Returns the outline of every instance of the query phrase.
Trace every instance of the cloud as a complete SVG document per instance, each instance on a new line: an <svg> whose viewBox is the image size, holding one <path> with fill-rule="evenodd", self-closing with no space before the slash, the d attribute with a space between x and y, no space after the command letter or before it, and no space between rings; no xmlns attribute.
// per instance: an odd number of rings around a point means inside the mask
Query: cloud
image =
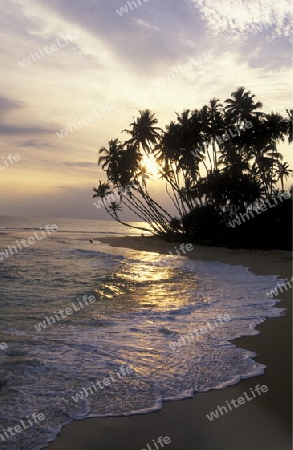
<svg viewBox="0 0 293 450"><path fill-rule="evenodd" d="M0 96L0 114L4 114L7 112L16 108L21 108L24 106L24 102L17 101L11 100L6 97L2 96Z"/></svg>
<svg viewBox="0 0 293 450"><path fill-rule="evenodd" d="M199 10L201 14L208 26L215 34L224 33L228 33L232 35L241 35L242 39L245 37L245 33L250 34L256 34L259 32L267 32L270 37L273 38L280 36L290 37L290 30L292 23L291 0L278 0L277 2L269 0L192 0L194 4Z"/></svg>
<svg viewBox="0 0 293 450"><path fill-rule="evenodd" d="M33 147L38 149L40 148L57 147L48 141L39 141L35 139L30 139L25 141L20 145L23 147Z"/></svg>
<svg viewBox="0 0 293 450"><path fill-rule="evenodd" d="M45 17L49 14L59 18L80 29L82 34L80 49L84 56L94 56L101 62L112 64L105 53L112 54L115 60L134 67L139 71L147 67L149 71L163 60L168 61L186 51L188 55L189 46L187 42L197 36L197 42L194 47L198 46L203 31L200 19L187 0L180 1L172 0L152 0L137 7L120 17L115 11L128 2L121 0L101 0L95 3L87 1L81 2L77 0L52 0L48 2L44 0L18 0L21 5L22 11L28 21L32 19L32 10L41 17L41 22L45 22ZM51 24L44 24L43 29L52 31L53 25L51 20ZM39 25L33 33L39 32ZM30 36L32 33L30 25Z"/></svg>
<svg viewBox="0 0 293 450"><path fill-rule="evenodd" d="M0 45L2 92L0 99L0 117L6 117L0 126L0 133L3 143L3 156L11 152L22 154L21 163L1 172L0 188L9 191L10 201L5 203L5 210L13 213L19 208L26 214L53 214L89 217L97 212L91 202L91 187L100 177L105 180L105 175L94 161L98 159L97 149L105 145L113 137L127 138L121 132L137 115L138 110L148 108L155 112L162 127L175 118L175 111L198 108L215 96L223 101L241 84L257 95L257 100L263 101L266 111L278 110L283 114L290 98L290 48L288 30L291 19L288 0L183 0L149 0L120 17L116 11L129 0L7 0L0 19L2 34ZM116 110L98 120L79 129L61 141L55 133L113 100L119 106ZM31 53L55 43L69 33L78 31L80 37L54 53L44 56L23 69L19 63ZM200 58L203 52L214 50L215 57L189 70L182 70L178 67ZM84 189L84 193L65 189L57 191L55 186L60 184ZM159 86L154 83L160 77L166 77L166 82ZM164 74L178 69L178 74L172 78ZM38 202L34 202L38 185Z"/></svg>
<svg viewBox="0 0 293 450"><path fill-rule="evenodd" d="M262 36L260 34L253 36L251 36L243 48L247 51L247 60L250 67L265 68L268 70L279 70L282 68L291 72L291 57L292 47L290 42L285 37L280 37L271 41L264 41ZM249 48L252 50L249 52Z"/></svg>
<svg viewBox="0 0 293 450"><path fill-rule="evenodd" d="M40 134L44 134L51 133L54 132L50 129L29 126L25 127L21 127L14 125L4 124L0 124L0 135L20 135L33 134L31 135Z"/></svg>

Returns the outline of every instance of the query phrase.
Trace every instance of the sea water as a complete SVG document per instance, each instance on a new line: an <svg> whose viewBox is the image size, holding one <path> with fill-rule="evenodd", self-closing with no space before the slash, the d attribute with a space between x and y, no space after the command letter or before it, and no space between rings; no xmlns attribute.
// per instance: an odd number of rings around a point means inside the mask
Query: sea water
<svg viewBox="0 0 293 450"><path fill-rule="evenodd" d="M32 220L0 217L0 252L21 239L27 239L47 224L57 224L59 231L5 259L0 262L0 342L7 346L0 350L0 443L3 450L39 450L55 439L62 426L72 421L91 417L124 416L158 410L166 400L183 399L211 389L220 389L238 382L244 378L263 374L265 366L254 361L254 353L237 347L230 341L238 337L258 334L256 326L269 318L284 315L284 310L275 306L278 300L267 299L266 293L276 286L276 276L256 276L245 267L190 259L174 255L160 255L152 251L151 244L148 252L112 247L98 241L100 236L129 234L129 229L119 224L99 221L47 219ZM6 430L32 420L33 425L13 435ZM171 343L184 341L180 337L193 334L193 338L174 350ZM217 324L204 333L194 333L208 323ZM58 311L71 308L72 312L57 320ZM44 415L45 419L41 421L30 419L38 414ZM117 374L126 368L130 371L119 378ZM84 296L94 298L92 303L82 301ZM83 307L78 310L72 307L82 302ZM225 315L228 321L214 322ZM84 391L84 398L75 396ZM46 327L37 327L45 321Z"/></svg>

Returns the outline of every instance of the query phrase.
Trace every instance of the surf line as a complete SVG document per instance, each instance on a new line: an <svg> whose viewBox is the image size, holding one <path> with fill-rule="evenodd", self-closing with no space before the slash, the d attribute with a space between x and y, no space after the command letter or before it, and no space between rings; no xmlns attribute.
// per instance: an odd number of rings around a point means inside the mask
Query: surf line
<svg viewBox="0 0 293 450"><path fill-rule="evenodd" d="M259 397L262 393L266 393L270 389L265 385L260 386L259 384L255 386L254 391L251 387L250 389L252 397L249 397L246 392L243 393L244 397L240 397L237 399L231 399L230 402L226 400L227 408L226 406L217 406L217 409L209 414L205 415L211 421L212 421L217 418L219 418L219 411L222 416L224 414L223 410L227 413L233 410L232 409L231 403L235 409L242 405L246 403L246 401L250 401L257 397L256 393L254 392L256 391ZM228 412L227 406L230 410Z"/></svg>

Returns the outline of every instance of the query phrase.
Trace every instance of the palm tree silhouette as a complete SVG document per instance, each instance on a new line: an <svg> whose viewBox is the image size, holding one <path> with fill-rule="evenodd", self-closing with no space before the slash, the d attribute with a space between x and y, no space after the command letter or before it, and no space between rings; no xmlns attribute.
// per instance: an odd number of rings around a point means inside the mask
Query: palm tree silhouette
<svg viewBox="0 0 293 450"><path fill-rule="evenodd" d="M286 162L283 163L279 162L278 161L278 166L276 170L276 175L278 176L277 181L280 181L281 183L281 188L284 193L284 179L286 179L293 175L293 170L289 169L289 164Z"/></svg>
<svg viewBox="0 0 293 450"><path fill-rule="evenodd" d="M96 189L94 186L93 190L95 193L92 198L101 198L102 201L105 208L105 209L112 218L118 221L122 224L128 227L135 228L144 231L151 231L147 229L146 228L132 225L121 220L118 216L117 210L118 211L122 211L122 208L120 204L116 202L110 202L110 206L108 208L105 202L106 197L111 194L113 193L110 188L110 187L109 183L104 183L100 181L99 180L99 185Z"/></svg>
<svg viewBox="0 0 293 450"><path fill-rule="evenodd" d="M264 196L268 198L276 192L276 183L280 182L284 191L284 181L293 173L278 150L278 145L287 138L292 143L292 124L293 110L287 110L287 118L278 113L266 114L259 110L262 106L261 102L255 100L255 95L243 87L238 87L223 104L215 97L199 109L185 110L166 126L165 132L160 128L154 113L148 109L139 111L139 116L130 123L130 128L124 130L130 137L124 143L117 139L110 141L108 147L101 148L99 152L99 160L110 184L101 183L95 190L95 196L102 197L103 204L114 188L122 189L123 193L120 197L120 202L107 203L109 214L120 222L119 213L124 205L141 219L147 222L155 233L172 233L175 229L181 232L180 223L189 214L199 208L212 207L221 215L244 212ZM165 182L166 192L179 216L177 220L149 195L149 175L142 161L144 156L155 158L160 176ZM136 188L125 195L125 187L131 183L136 182ZM235 128L234 134L230 132L231 126ZM246 126L249 120L251 127Z"/></svg>
<svg viewBox="0 0 293 450"><path fill-rule="evenodd" d="M97 164L101 165L102 169L106 171L108 180L114 183L118 182L119 174L119 164L123 154L123 146L121 142L117 139L113 140L110 140L108 144L110 148L102 147L99 151L100 156Z"/></svg>
<svg viewBox="0 0 293 450"><path fill-rule="evenodd" d="M145 190L146 188L146 180L150 179L151 178L151 174L147 172L147 170L146 166L141 166L140 169L139 174L138 172L137 177L141 177L142 182L142 186Z"/></svg>
<svg viewBox="0 0 293 450"><path fill-rule="evenodd" d="M206 120L204 124L205 132L207 136L207 140L211 143L213 151L213 158L214 170L218 170L217 153L217 147L219 144L216 138L224 133L225 129L224 128L224 119L222 111L223 105L220 103L218 98L211 99L206 107Z"/></svg>
<svg viewBox="0 0 293 450"><path fill-rule="evenodd" d="M112 164L116 164L118 161L121 155L121 153L123 149L121 142L117 139L114 140L110 140L109 143L109 149L103 147L99 150L99 154L100 154L104 155L99 157L98 164L101 165L103 170L108 166Z"/></svg>
<svg viewBox="0 0 293 450"><path fill-rule="evenodd" d="M239 87L237 90L231 93L232 98L225 100L226 105L225 110L227 118L230 123L238 126L245 120L249 120L253 115L262 114L255 110L262 108L262 103L258 102L254 103L254 97L256 96L249 91L245 91L245 87Z"/></svg>
<svg viewBox="0 0 293 450"><path fill-rule="evenodd" d="M291 110L286 109L287 115L288 115L287 122L287 130L288 140L289 144L293 142L293 123L293 112L292 108Z"/></svg>
<svg viewBox="0 0 293 450"><path fill-rule="evenodd" d="M116 220L120 221L120 220L117 214L117 211L122 211L122 208L120 204L116 202L111 202L110 207L109 205L109 210L113 213L116 219Z"/></svg>
<svg viewBox="0 0 293 450"><path fill-rule="evenodd" d="M109 183L99 181L99 185L98 188L95 188L94 186L93 190L95 193L93 196L93 198L101 198L104 204L105 198L108 196L106 195L112 194L112 191Z"/></svg>
<svg viewBox="0 0 293 450"><path fill-rule="evenodd" d="M130 130L124 129L123 131L131 135L131 137L126 143L133 144L139 148L141 144L141 147L148 155L151 151L151 146L155 146L160 138L162 129L154 125L158 124L158 120L155 118L155 114L148 109L144 110L139 111L140 116L129 125L132 127Z"/></svg>

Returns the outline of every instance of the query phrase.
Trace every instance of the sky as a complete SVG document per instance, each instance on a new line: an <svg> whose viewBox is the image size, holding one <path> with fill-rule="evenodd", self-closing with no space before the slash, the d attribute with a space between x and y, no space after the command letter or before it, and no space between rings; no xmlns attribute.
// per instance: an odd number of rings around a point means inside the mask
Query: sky
<svg viewBox="0 0 293 450"><path fill-rule="evenodd" d="M266 112L274 111L286 115L285 108L292 108L292 48L290 40L292 17L292 0L171 0L77 0L0 0L2 8L0 32L1 62L0 107L0 215L35 217L63 217L87 219L108 219L104 210L93 207L92 188L106 178L97 162L99 149L115 137L126 140L126 135L121 133L138 115L138 110L147 109L154 111L162 129L185 109L200 108L215 96L224 102L240 85L252 91L263 104ZM281 144L279 149L287 161L292 162L291 152L287 144ZM152 190L157 200L162 201L162 190L156 182Z"/></svg>

